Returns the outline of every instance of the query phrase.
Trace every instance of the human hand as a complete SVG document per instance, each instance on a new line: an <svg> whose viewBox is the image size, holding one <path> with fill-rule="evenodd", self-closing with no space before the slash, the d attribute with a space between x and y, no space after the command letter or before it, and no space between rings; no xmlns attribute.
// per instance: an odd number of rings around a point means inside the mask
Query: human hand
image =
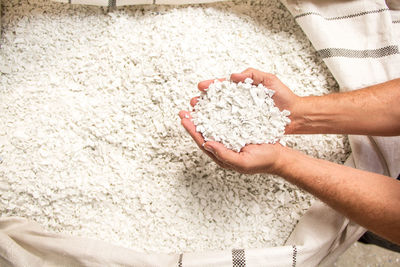
<svg viewBox="0 0 400 267"><path fill-rule="evenodd" d="M205 142L203 136L198 132L196 132L196 128L191 119L190 113L182 110L179 114L182 124L195 141L199 147L219 165L224 168L232 169L242 173L246 173L250 174L267 172L268 173L276 173L279 164L281 151L285 148L279 144L262 144L258 145L254 144L247 145L238 153L226 148L223 144L212 141ZM252 69L248 69L240 74L231 74L231 80L235 82L243 82L247 78L251 78L256 85L261 83L268 88L276 91L273 97L276 104L281 110L286 109L291 109L295 104L298 97L288 88L274 75ZM214 80L207 80L199 83L198 87L200 91L205 91ZM194 107L197 102L197 97L191 99L190 104Z"/></svg>
<svg viewBox="0 0 400 267"><path fill-rule="evenodd" d="M182 124L186 130L191 136L199 147L203 151L220 166L227 169L231 169L239 172L248 174L263 173L276 173L278 170L277 166L279 165L281 150L285 148L278 143L274 144L250 144L242 148L240 152L236 152L227 148L222 144L218 142L210 141L205 142L203 137L200 133L196 131L196 127L191 120L190 112L186 111L181 111L179 114Z"/></svg>
<svg viewBox="0 0 400 267"><path fill-rule="evenodd" d="M252 68L249 68L241 73L236 73L231 75L230 79L234 82L244 82L246 78L251 78L254 85L262 84L269 89L274 90L275 94L272 97L276 105L281 111L285 110L289 110L292 114L288 117L291 119L291 123L286 126L285 130L285 134L294 134L298 123L296 122L300 121L301 113L302 98L293 93L287 86L280 81L280 79L273 74L263 72ZM207 80L199 83L198 87L200 91L205 91L214 80ZM190 104L194 107L197 102L198 97L191 98ZM219 79L220 81L225 80L223 79Z"/></svg>
<svg viewBox="0 0 400 267"><path fill-rule="evenodd" d="M288 124L285 129L285 134L290 134L294 133L294 127L296 123L296 117L298 108L301 103L301 98L292 92L286 85L282 83L278 77L273 74L260 71L252 68L249 68L241 73L231 75L231 80L234 82L244 82L245 78L250 78L253 80L253 84L256 85L261 84L270 89L276 91L272 98L274 100L275 104L281 111L288 110L292 113L289 117L293 123ZM203 86L205 86L208 81L206 81Z"/></svg>

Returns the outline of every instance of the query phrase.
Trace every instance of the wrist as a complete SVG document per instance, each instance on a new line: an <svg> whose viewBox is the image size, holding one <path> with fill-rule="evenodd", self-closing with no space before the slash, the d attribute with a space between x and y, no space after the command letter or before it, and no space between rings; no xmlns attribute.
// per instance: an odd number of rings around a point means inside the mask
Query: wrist
<svg viewBox="0 0 400 267"><path fill-rule="evenodd" d="M291 120L290 124L287 125L285 129L285 134L297 134L302 133L305 131L303 130L307 128L307 108L309 104L307 99L305 98L307 97L298 97L292 106L289 110L291 114L290 113L289 119Z"/></svg>
<svg viewBox="0 0 400 267"><path fill-rule="evenodd" d="M308 96L304 97L299 97L292 109L290 117L291 123L286 127L285 132L287 134L324 134L343 133L343 131L340 127L347 119L346 112L336 106L339 104L331 99L335 99L327 96Z"/></svg>
<svg viewBox="0 0 400 267"><path fill-rule="evenodd" d="M277 144L276 160L275 160L273 165L268 172L268 173L281 176L285 173L285 169L293 159L290 158L292 158L292 154L296 152L293 149Z"/></svg>

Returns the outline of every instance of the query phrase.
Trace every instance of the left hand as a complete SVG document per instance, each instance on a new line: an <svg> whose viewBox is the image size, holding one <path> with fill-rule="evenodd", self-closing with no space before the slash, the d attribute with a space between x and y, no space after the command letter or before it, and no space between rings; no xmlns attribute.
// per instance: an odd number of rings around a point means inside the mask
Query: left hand
<svg viewBox="0 0 400 267"><path fill-rule="evenodd" d="M236 152L227 148L223 144L212 141L205 142L203 137L200 132L196 132L196 128L191 119L190 111L181 111L179 115L181 119L181 123L191 136L199 147L202 150L220 166L224 168L236 170L241 173L251 174L260 173L276 173L280 159L280 155L284 147L278 143L276 144L262 144L258 145L254 144L246 145L240 152ZM199 90L204 91L212 82L212 80L199 83ZM194 106L197 102L197 98L193 98L190 105Z"/></svg>
<svg viewBox="0 0 400 267"><path fill-rule="evenodd" d="M179 115L181 119L181 123L194 140L199 147L201 149L220 166L227 169L231 169L245 174L266 173L271 173L275 174L278 170L277 168L281 152L285 148L278 143L274 144L250 144L242 148L240 152L236 152L227 148L221 143L213 141L204 142L203 136L198 132L196 132L196 128L191 119L189 111L181 111ZM189 118L184 117L189 114Z"/></svg>

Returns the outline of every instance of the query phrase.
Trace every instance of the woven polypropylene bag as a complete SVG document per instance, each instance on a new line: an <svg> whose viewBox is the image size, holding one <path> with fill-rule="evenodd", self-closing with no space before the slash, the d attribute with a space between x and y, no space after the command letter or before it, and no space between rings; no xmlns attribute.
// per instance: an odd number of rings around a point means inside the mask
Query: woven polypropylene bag
<svg viewBox="0 0 400 267"><path fill-rule="evenodd" d="M27 266L208 266L304 266L329 265L355 241L364 233L364 229L318 201L301 219L288 240L285 246L255 249L237 249L230 251L219 251L179 254L143 254L97 241L47 233L38 225L19 218L4 218L0 220L0 265ZM285 1L286 5L321 55L339 83L342 90L353 90L369 85L400 77L400 59L398 47L399 23L395 23L385 1L366 2L362 1L343 1L323 0L315 3L311 1ZM400 171L400 154L395 152L400 148L400 140L396 137L391 138L359 136L350 136L353 155L347 160L347 165L366 170L396 177ZM160 3L165 4L183 4L213 1L137 1L67 0L66 2L112 6L130 4ZM352 37L351 43L344 35L344 27ZM382 30L371 33L370 29L378 27ZM370 55L362 51L378 51Z"/></svg>

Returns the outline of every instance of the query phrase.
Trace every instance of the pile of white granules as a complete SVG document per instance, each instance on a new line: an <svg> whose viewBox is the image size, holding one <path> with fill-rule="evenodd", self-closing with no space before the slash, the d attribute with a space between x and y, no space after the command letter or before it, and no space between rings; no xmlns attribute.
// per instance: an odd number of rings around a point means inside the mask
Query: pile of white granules
<svg viewBox="0 0 400 267"><path fill-rule="evenodd" d="M268 175L244 175L220 168L200 150L181 125L178 115L180 110L190 110L189 100L198 94L197 82L240 72L250 67L275 74L298 95L319 95L331 92L337 88L336 83L289 12L276 0L239 1L195 6L131 6L108 12L103 8L55 3L48 0L3 0L2 32L0 54L0 134L0 216L21 216L38 222L49 231L100 239L140 251L178 252L238 248L250 248L282 245L312 201L312 197L279 177ZM286 145L312 156L340 163L346 159L349 149L347 137L339 135L283 136Z"/></svg>
<svg viewBox="0 0 400 267"><path fill-rule="evenodd" d="M196 131L201 132L206 142L210 140L220 142L228 148L238 152L247 144L276 143L285 134L285 126L290 123L289 115L291 113L287 110L280 111L274 104L272 97L275 91L268 89L261 84L255 86L252 79L248 78L243 82L238 83L227 81L221 81L215 80L199 98L192 115L193 121L196 126Z"/></svg>

